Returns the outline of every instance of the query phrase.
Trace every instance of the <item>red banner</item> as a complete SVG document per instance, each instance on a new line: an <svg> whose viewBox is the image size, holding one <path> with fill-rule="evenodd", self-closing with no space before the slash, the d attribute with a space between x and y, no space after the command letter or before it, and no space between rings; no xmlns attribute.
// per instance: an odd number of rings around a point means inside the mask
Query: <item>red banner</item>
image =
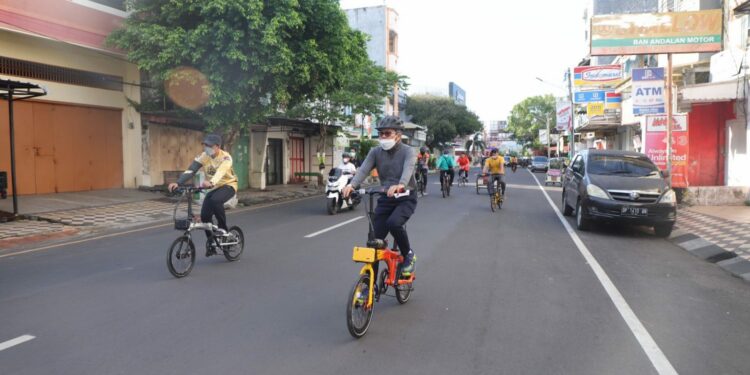
<svg viewBox="0 0 750 375"><path fill-rule="evenodd" d="M684 188L688 186L688 153L689 139L687 115L673 115L672 142L672 169L671 173L672 185L674 187ZM646 155L662 170L666 170L667 166L667 159L666 146L667 142L666 125L667 120L666 116L646 116L646 136L644 150Z"/></svg>

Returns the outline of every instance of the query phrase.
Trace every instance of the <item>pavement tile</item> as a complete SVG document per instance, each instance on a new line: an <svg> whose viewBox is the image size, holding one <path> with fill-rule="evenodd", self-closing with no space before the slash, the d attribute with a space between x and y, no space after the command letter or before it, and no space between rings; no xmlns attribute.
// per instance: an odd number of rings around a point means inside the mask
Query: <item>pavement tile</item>
<svg viewBox="0 0 750 375"><path fill-rule="evenodd" d="M714 244L702 238L696 238L691 240L683 242L678 243L679 246L689 251L693 251L693 250L712 245Z"/></svg>
<svg viewBox="0 0 750 375"><path fill-rule="evenodd" d="M750 262L744 260L725 265L722 265L722 269L723 268L736 275L742 275L750 273Z"/></svg>

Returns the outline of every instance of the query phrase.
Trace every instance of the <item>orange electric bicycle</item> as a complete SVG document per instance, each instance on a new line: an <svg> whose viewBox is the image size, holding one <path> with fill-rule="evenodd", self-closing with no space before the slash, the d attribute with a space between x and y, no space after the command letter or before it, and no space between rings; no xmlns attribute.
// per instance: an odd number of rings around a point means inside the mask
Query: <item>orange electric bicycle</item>
<svg viewBox="0 0 750 375"><path fill-rule="evenodd" d="M369 224L367 247L353 247L353 261L363 263L358 280L354 285L348 298L347 313L347 326L351 335L356 338L360 338L366 334L370 324L373 312L374 304L379 301L381 296L387 295L389 288L393 288L395 296L400 304L405 304L409 299L413 288L414 274L407 278L401 276L401 271L404 258L396 247L389 249L387 241L383 239L375 239L372 221L374 214L373 204L375 195L385 194L386 190L379 188L359 192L368 194L367 216ZM386 268L379 271L379 278L375 279L377 266L381 260L385 262ZM404 196L398 193L395 197Z"/></svg>

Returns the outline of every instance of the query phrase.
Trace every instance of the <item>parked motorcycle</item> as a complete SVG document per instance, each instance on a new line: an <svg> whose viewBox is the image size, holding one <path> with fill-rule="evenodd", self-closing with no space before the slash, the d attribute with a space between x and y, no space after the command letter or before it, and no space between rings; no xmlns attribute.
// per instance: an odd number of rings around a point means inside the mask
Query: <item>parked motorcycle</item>
<svg viewBox="0 0 750 375"><path fill-rule="evenodd" d="M330 171L326 191L327 209L328 215L333 215L342 209L347 208L350 210L354 210L359 203L361 198L354 198L350 196L347 200L343 198L343 190L354 176L350 173L344 173L340 168L335 168Z"/></svg>

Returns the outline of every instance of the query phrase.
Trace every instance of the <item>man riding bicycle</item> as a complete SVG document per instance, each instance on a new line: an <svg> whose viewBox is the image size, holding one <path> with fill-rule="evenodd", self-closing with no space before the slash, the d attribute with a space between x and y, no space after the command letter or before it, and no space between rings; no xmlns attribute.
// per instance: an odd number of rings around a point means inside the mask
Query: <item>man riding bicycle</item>
<svg viewBox="0 0 750 375"><path fill-rule="evenodd" d="M517 172L516 171L518 164L518 160L517 156L513 155L511 155L510 162L511 167L513 172Z"/></svg>
<svg viewBox="0 0 750 375"><path fill-rule="evenodd" d="M222 139L218 134L207 134L203 141L204 152L196 157L187 170L182 173L176 183L171 183L168 188L171 192L193 179L195 173L203 168L207 178L200 186L209 190L204 199L201 210L201 222L211 222L213 216L217 217L218 227L225 231L228 230L224 205L228 201L236 194L238 187L238 181L232 166L232 158L229 153L221 149ZM215 255L216 251L211 245L206 251L206 256ZM211 231L206 230L207 237L212 236Z"/></svg>
<svg viewBox="0 0 750 375"><path fill-rule="evenodd" d="M501 186L501 196L505 194L506 183L502 180L505 173L504 166L504 158L498 156L498 150L493 148L490 153L490 157L486 159L483 171L486 175L489 171L490 177L488 184L488 191L490 195L494 195L495 181L499 182Z"/></svg>
<svg viewBox="0 0 750 375"><path fill-rule="evenodd" d="M440 171L440 178L441 184L446 173L449 175L449 185L452 186L455 175L454 168L456 167L456 163L453 156L449 154L451 150L445 149L440 157L437 162L437 167Z"/></svg>
<svg viewBox="0 0 750 375"><path fill-rule="evenodd" d="M416 182L414 176L414 170L417 158L417 152L410 146L402 143L403 122L398 116L386 116L376 125L379 135L379 145L370 150L351 183L344 188L343 195L347 199L354 189L359 187L374 167L378 169L381 186L388 188L386 196L380 196L372 221L375 239L385 239L389 233L393 236L404 259L402 266L402 277L410 277L414 271L416 258L410 244L406 230L404 226L416 209L417 201ZM396 198L393 196L405 189L410 190L410 195Z"/></svg>
<svg viewBox="0 0 750 375"><path fill-rule="evenodd" d="M430 155L428 151L428 147L422 146L418 155L417 156L417 173L419 173L422 179L423 184L426 189L427 184L428 166Z"/></svg>
<svg viewBox="0 0 750 375"><path fill-rule="evenodd" d="M468 175L470 170L470 166L471 160L468 156L467 154L463 154L459 157L458 161L459 167L459 178L464 177L467 181L468 179Z"/></svg>

